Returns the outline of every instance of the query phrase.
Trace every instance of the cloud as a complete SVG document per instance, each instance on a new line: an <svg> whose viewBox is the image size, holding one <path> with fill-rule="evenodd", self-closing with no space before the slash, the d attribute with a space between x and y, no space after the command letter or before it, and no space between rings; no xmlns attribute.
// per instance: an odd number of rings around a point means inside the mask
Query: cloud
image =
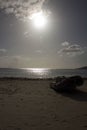
<svg viewBox="0 0 87 130"><path fill-rule="evenodd" d="M71 44L68 42L64 42L60 45L65 46L69 46Z"/></svg>
<svg viewBox="0 0 87 130"><path fill-rule="evenodd" d="M0 57L5 55L7 51L5 50L7 49L0 49Z"/></svg>
<svg viewBox="0 0 87 130"><path fill-rule="evenodd" d="M46 0L0 0L0 8L6 10L4 11L8 14L13 14L18 18L24 20L30 19L28 18L34 13L42 10L43 4L44 6L45 1L48 1Z"/></svg>
<svg viewBox="0 0 87 130"><path fill-rule="evenodd" d="M84 48L79 45L75 44L71 45L72 44L63 44L64 48L60 49L58 52L59 55L61 56L66 55L71 57L72 56L81 55L85 52Z"/></svg>

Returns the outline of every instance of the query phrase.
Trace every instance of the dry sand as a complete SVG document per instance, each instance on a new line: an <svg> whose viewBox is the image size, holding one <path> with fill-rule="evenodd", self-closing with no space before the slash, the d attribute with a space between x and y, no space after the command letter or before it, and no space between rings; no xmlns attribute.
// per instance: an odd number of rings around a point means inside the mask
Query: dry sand
<svg viewBox="0 0 87 130"><path fill-rule="evenodd" d="M61 93L63 94L57 93L52 89L51 90L49 85L52 80L35 80L17 79L0 79L0 130L86 130L87 128L87 82L86 80L84 84L77 92L71 93Z"/></svg>

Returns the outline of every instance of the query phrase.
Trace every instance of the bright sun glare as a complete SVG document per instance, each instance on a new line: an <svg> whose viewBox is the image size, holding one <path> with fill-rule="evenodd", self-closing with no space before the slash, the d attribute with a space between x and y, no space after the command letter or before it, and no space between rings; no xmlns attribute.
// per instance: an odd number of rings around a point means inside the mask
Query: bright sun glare
<svg viewBox="0 0 87 130"><path fill-rule="evenodd" d="M46 17L42 11L40 12L34 13L31 18L32 19L35 26L35 27L40 28L44 28L47 22Z"/></svg>

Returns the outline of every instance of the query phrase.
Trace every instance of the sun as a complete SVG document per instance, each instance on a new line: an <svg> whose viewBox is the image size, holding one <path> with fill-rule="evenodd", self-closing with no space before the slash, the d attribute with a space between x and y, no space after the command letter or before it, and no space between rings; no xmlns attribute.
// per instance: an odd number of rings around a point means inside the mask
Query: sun
<svg viewBox="0 0 87 130"><path fill-rule="evenodd" d="M40 29L45 27L45 26L47 22L47 21L46 17L42 11L36 13L34 13L31 18L33 22L33 23L35 26L35 27Z"/></svg>

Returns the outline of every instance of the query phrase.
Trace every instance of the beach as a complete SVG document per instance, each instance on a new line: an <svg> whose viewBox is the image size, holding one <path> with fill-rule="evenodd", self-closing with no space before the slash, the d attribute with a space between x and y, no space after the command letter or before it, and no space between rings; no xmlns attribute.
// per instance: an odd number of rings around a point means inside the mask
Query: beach
<svg viewBox="0 0 87 130"><path fill-rule="evenodd" d="M86 79L83 86L78 88L78 90L72 93L58 93L54 91L54 90L50 88L50 83L54 80L52 79L32 79L32 80L21 78L1 78L0 81L0 130L59 130L72 130L76 129L81 130L86 130L87 128L87 81Z"/></svg>

